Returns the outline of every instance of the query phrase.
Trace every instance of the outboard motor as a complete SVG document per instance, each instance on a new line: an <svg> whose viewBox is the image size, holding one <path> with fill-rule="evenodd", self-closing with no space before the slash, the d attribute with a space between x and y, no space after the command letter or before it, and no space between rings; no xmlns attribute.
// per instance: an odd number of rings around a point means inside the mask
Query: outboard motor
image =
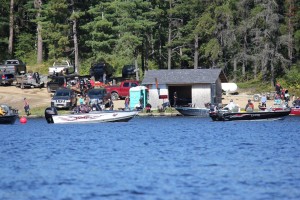
<svg viewBox="0 0 300 200"><path fill-rule="evenodd" d="M55 107L49 107L45 109L45 117L47 122L50 123L54 123L52 116L53 115L57 115L58 113Z"/></svg>

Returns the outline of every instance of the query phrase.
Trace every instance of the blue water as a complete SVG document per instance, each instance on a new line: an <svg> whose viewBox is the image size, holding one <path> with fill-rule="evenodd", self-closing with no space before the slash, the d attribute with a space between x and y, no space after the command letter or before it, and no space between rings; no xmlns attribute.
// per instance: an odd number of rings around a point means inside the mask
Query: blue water
<svg viewBox="0 0 300 200"><path fill-rule="evenodd" d="M160 199L164 200L199 199L281 199L300 199L300 144L299 117L288 117L284 120L263 122L212 122L209 118L169 117L138 117L127 123L111 123L72 125L65 125L47 124L44 119L29 119L27 124L4 125L0 126L0 199L32 200L51 199L57 200L82 199Z"/></svg>

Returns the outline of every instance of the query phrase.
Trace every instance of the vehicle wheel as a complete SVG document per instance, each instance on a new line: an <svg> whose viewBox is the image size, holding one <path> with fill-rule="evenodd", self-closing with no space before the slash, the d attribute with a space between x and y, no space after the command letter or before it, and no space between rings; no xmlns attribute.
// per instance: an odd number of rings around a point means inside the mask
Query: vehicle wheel
<svg viewBox="0 0 300 200"><path fill-rule="evenodd" d="M258 97L260 96L256 94L256 96L255 94L253 98L255 102L258 102L260 98Z"/></svg>
<svg viewBox="0 0 300 200"><path fill-rule="evenodd" d="M117 92L113 92L112 94L111 92L111 99L114 100L118 100L119 96Z"/></svg>
<svg viewBox="0 0 300 200"><path fill-rule="evenodd" d="M47 89L48 93L51 93L51 89L48 85Z"/></svg>

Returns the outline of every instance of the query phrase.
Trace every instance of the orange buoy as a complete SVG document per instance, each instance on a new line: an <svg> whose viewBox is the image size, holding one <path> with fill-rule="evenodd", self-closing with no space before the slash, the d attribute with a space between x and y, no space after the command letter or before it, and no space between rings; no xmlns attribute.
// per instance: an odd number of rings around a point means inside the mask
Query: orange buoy
<svg viewBox="0 0 300 200"><path fill-rule="evenodd" d="M25 118L24 116L20 118L20 123L24 124L28 122L27 121L26 116Z"/></svg>

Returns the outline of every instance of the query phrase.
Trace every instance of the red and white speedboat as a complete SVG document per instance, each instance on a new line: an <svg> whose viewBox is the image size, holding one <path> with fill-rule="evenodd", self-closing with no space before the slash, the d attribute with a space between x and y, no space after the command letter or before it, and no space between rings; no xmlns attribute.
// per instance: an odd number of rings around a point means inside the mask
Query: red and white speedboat
<svg viewBox="0 0 300 200"><path fill-rule="evenodd" d="M298 107L291 107L291 111L290 115L299 116L300 116L300 107L296 106Z"/></svg>
<svg viewBox="0 0 300 200"><path fill-rule="evenodd" d="M291 111L289 115L298 116L300 116L300 107L298 106L294 107L290 107L290 108ZM286 109L281 106L273 106L275 107L271 107L270 110L274 111L278 111ZM259 106L259 109L263 111L267 109L268 108Z"/></svg>
<svg viewBox="0 0 300 200"><path fill-rule="evenodd" d="M111 122L126 122L130 120L135 117L138 113L137 111L91 111L87 113L74 113L58 115L57 111L54 107L50 107L45 110L45 117L48 123L60 124L61 123L69 124L70 123L90 123Z"/></svg>

